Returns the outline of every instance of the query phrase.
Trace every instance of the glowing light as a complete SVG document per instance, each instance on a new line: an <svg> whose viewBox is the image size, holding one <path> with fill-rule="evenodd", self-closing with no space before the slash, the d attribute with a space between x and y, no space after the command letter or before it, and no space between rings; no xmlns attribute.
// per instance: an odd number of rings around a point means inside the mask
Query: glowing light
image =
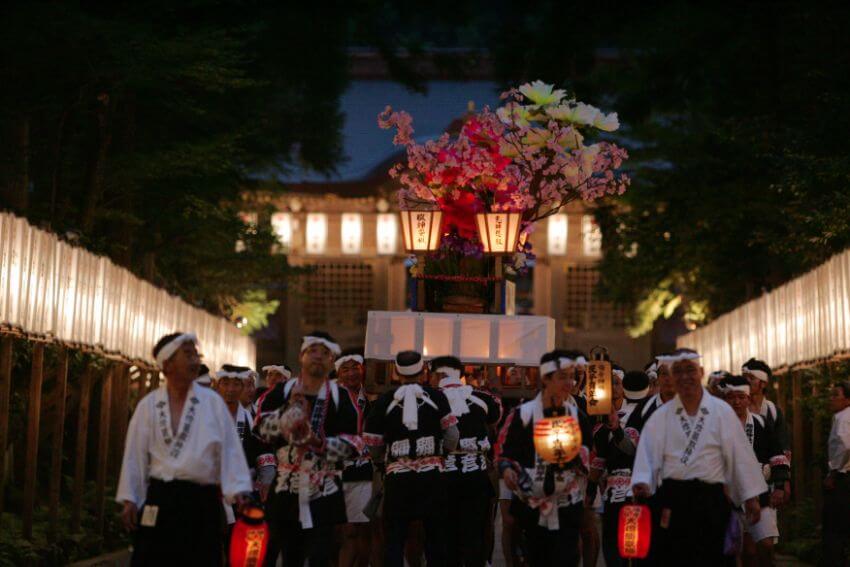
<svg viewBox="0 0 850 567"><path fill-rule="evenodd" d="M276 235L280 244L280 251L285 253L291 249L292 244L293 230L292 217L291 213L285 212L280 212L272 214L271 223L274 234Z"/></svg>
<svg viewBox="0 0 850 567"><path fill-rule="evenodd" d="M398 228L396 215L392 214L379 214L377 217L377 238L376 236L378 254L392 255L396 253Z"/></svg>
<svg viewBox="0 0 850 567"><path fill-rule="evenodd" d="M554 256L567 255L568 226L568 219L567 215L562 213L550 216L548 220L548 254Z"/></svg>
<svg viewBox="0 0 850 567"><path fill-rule="evenodd" d="M311 213L307 215L306 238L306 252L309 254L324 254L326 250L327 240L327 215L320 213Z"/></svg>
<svg viewBox="0 0 850 567"><path fill-rule="evenodd" d="M585 256L596 257L601 256L602 248L602 235L600 227L596 223L593 215L583 215L582 223L583 248Z"/></svg>
<svg viewBox="0 0 850 567"><path fill-rule="evenodd" d="M341 218L341 249L343 254L360 254L362 243L362 215L354 213L344 213Z"/></svg>

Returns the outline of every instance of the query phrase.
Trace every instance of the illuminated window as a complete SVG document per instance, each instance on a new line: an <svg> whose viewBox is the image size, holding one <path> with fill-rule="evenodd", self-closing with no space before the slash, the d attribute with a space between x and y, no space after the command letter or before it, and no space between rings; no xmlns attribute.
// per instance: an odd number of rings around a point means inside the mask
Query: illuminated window
<svg viewBox="0 0 850 567"><path fill-rule="evenodd" d="M398 228L397 227L397 218L395 214L379 214L377 217L377 233L376 237L377 245L377 253L391 255L396 253Z"/></svg>
<svg viewBox="0 0 850 567"><path fill-rule="evenodd" d="M361 250L362 240L362 215L354 213L347 213L342 215L341 220L341 249L343 254L359 254Z"/></svg>
<svg viewBox="0 0 850 567"><path fill-rule="evenodd" d="M548 255L567 255L568 219L567 215L562 213L548 217Z"/></svg>
<svg viewBox="0 0 850 567"><path fill-rule="evenodd" d="M277 237L280 244L279 250L285 253L290 251L292 244L292 237L293 233L292 218L291 214L287 212L279 212L273 214L271 218L272 229Z"/></svg>
<svg viewBox="0 0 850 567"><path fill-rule="evenodd" d="M597 257L601 256L602 248L602 235L600 227L596 223L593 215L583 215L582 223L583 248L585 256Z"/></svg>
<svg viewBox="0 0 850 567"><path fill-rule="evenodd" d="M307 215L306 238L306 252L309 254L324 254L326 250L327 240L327 215L320 213L311 213Z"/></svg>

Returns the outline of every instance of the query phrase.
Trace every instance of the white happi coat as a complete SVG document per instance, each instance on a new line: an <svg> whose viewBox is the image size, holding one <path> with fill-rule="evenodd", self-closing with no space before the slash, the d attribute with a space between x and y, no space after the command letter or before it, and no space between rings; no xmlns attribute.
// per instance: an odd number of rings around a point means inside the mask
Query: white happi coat
<svg viewBox="0 0 850 567"><path fill-rule="evenodd" d="M632 487L640 483L647 484L654 493L664 479L685 480L698 480L708 483L721 483L726 485L731 499L737 505L768 490L759 464L737 416L727 403L712 396L704 389L698 413L689 418L678 396L655 411L643 429L637 450L631 482Z"/></svg>
<svg viewBox="0 0 850 567"><path fill-rule="evenodd" d="M164 481L180 480L193 482L202 485L219 485L224 496L230 502L236 494L252 491L252 483L245 456L232 415L219 394L211 389L193 383L190 387L176 434L171 430L171 417L167 390L165 385L145 396L138 404L128 427L121 473L116 498L117 502L132 501L139 507L145 502L149 478L155 478Z"/></svg>

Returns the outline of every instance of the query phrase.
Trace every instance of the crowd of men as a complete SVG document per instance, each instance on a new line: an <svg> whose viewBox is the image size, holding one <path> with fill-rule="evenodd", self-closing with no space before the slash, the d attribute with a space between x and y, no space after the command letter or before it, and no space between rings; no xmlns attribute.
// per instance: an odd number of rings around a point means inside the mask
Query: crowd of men
<svg viewBox="0 0 850 567"><path fill-rule="evenodd" d="M765 396L773 376L767 364L751 358L737 375L719 371L705 377L698 353L684 348L655 358L645 369L626 372L614 364L610 415L589 416L583 390L587 361L582 352L558 349L542 355L537 373L537 395L528 400L503 400L496 384L474 382L461 360L445 355L426 361L420 352L406 351L396 354L393 386L383 393L366 392L363 349L343 350L329 334L316 331L303 338L296 375L288 365L264 366L265 387L259 388L259 374L244 366L226 365L213 374L200 362L200 345L193 334L175 333L161 338L152 351L166 383L140 401L130 422L117 497L126 527L133 532L133 565L222 565L225 561L229 528L248 503L263 503L270 528L266 565L351 567L419 565L456 565L483 567L493 561L495 523L500 516L504 559L509 566L596 565L600 550L608 567L627 563L618 553L618 518L621 507L632 502L648 503L654 522L647 565L773 565L773 546L779 536L776 511L789 501L791 455L782 411ZM826 565L843 565L850 535L850 383L835 386L831 402L835 418L829 440L823 539ZM579 423L583 445L573 461L558 465L543 460L534 447L534 424L543 418L569 415Z"/></svg>

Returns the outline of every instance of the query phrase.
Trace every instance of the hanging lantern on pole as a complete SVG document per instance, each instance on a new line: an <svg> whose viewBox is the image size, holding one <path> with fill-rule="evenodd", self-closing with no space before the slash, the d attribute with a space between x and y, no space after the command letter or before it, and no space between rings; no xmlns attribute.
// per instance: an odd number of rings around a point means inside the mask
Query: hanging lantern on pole
<svg viewBox="0 0 850 567"><path fill-rule="evenodd" d="M538 420L534 423L533 440L536 453L545 461L552 464L563 465L574 459L580 451L582 440L582 433L578 422L573 416L559 416L557 417L548 417Z"/></svg>
<svg viewBox="0 0 850 567"><path fill-rule="evenodd" d="M592 349L590 354L591 358L587 365L586 373L585 392L587 403L587 414L592 415L608 415L612 408L612 370L607 351L604 347L597 346Z"/></svg>
<svg viewBox="0 0 850 567"><path fill-rule="evenodd" d="M618 537L618 550L621 557L625 559L644 559L648 555L651 542L651 533L652 529L651 512L648 506L644 504L626 504L621 509L619 514Z"/></svg>
<svg viewBox="0 0 850 567"><path fill-rule="evenodd" d="M264 563L269 536L269 529L264 517L264 511L258 506L249 506L243 512L233 527L230 544L230 567L261 567Z"/></svg>
<svg viewBox="0 0 850 567"><path fill-rule="evenodd" d="M401 220L405 251L411 254L430 252L436 251L439 247L442 231L442 211L436 210L403 210L399 212Z"/></svg>
<svg viewBox="0 0 850 567"><path fill-rule="evenodd" d="M494 213L476 213L476 219L479 236L484 248L484 252L490 254L513 254L516 250L522 215L518 212L498 212Z"/></svg>

